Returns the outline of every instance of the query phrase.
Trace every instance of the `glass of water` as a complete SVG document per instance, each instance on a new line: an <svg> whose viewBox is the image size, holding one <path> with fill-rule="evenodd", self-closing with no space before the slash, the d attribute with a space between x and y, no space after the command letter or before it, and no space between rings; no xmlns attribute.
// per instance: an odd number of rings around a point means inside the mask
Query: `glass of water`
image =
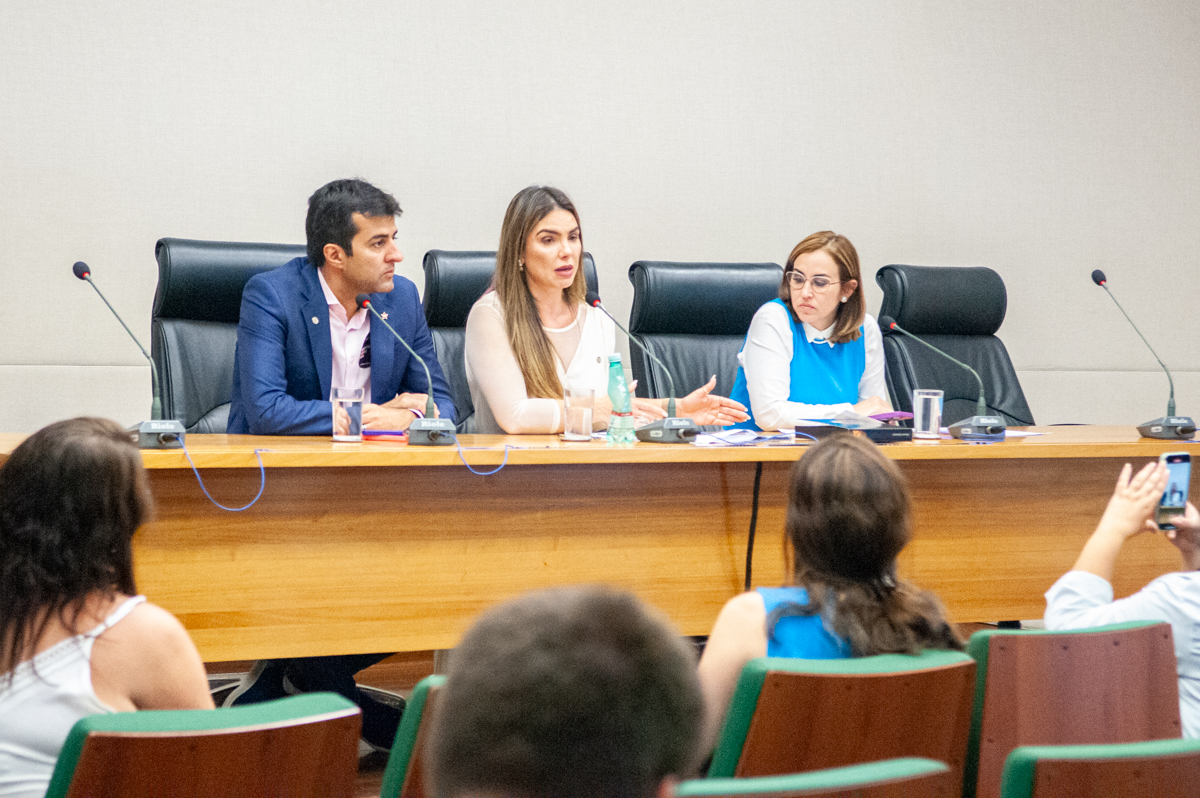
<svg viewBox="0 0 1200 798"><path fill-rule="evenodd" d="M362 440L362 413L364 398L364 388L340 388L334 387L331 392L331 398L333 418L333 440L340 442L358 442Z"/></svg>
<svg viewBox="0 0 1200 798"><path fill-rule="evenodd" d="M943 390L918 389L913 392L912 403L914 417L913 422L913 437L923 439L936 439L940 437L940 430L942 418Z"/></svg>
<svg viewBox="0 0 1200 798"><path fill-rule="evenodd" d="M592 422L594 403L594 390L590 389L585 390L564 388L564 431L562 436L565 440L580 441L590 441L592 436Z"/></svg>

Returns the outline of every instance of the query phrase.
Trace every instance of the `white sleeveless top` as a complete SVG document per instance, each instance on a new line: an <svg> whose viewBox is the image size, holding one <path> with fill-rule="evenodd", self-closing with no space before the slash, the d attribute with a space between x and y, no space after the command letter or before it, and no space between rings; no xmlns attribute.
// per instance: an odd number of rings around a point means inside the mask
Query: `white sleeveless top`
<svg viewBox="0 0 1200 798"><path fill-rule="evenodd" d="M90 659L95 640L145 600L145 596L133 596L123 602L95 629L62 641L19 665L13 671L11 684L6 683L7 676L0 678L0 797L42 798L45 794L59 753L70 730L77 721L88 715L116 712L98 699L92 685Z"/></svg>

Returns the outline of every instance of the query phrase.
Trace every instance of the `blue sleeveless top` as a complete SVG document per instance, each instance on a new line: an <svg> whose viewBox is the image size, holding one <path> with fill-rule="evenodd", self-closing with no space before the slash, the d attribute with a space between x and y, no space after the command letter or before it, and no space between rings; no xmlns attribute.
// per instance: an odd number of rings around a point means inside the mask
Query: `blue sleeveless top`
<svg viewBox="0 0 1200 798"><path fill-rule="evenodd" d="M783 307L787 313L792 332L793 353L790 367L790 389L788 400L808 404L821 404L858 403L859 384L865 371L865 336L861 334L855 341L830 346L825 342L809 344L803 330L803 325L795 320L782 299L771 300ZM760 430L755 421L743 367L739 364L734 384L729 397L743 404L751 415L750 420L729 427Z"/></svg>
<svg viewBox="0 0 1200 798"><path fill-rule="evenodd" d="M791 615L781 617L773 628L768 628L768 641L767 656L812 659L832 659L851 658L852 652L849 643L829 630L820 615L805 616ZM762 596L768 617L778 606L790 604L805 606L809 604L806 589L798 587L783 587L779 588L758 588L757 592Z"/></svg>

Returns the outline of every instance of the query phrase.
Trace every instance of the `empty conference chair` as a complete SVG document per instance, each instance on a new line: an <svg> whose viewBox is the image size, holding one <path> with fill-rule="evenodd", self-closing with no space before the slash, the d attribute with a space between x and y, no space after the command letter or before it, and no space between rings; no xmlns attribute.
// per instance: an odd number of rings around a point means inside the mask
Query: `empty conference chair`
<svg viewBox="0 0 1200 798"><path fill-rule="evenodd" d="M972 714L976 665L967 654L949 651L925 651L916 656L892 654L845 659L817 660L769 658L752 659L742 671L714 752L709 777L738 777L776 775L849 765L900 757L924 757L949 764L956 782L963 773Z"/></svg>
<svg viewBox="0 0 1200 798"><path fill-rule="evenodd" d="M1107 745L1051 746L1020 747L1013 751L1006 760L1001 791L1002 798L1107 798L1111 796L1154 796L1158 798L1183 798L1195 795L1200 787L1200 740L1162 740Z"/></svg>
<svg viewBox="0 0 1200 798"><path fill-rule="evenodd" d="M407 703L383 776L379 798L425 798L424 782L423 753L438 692L446 681L445 675L432 675L421 680L415 687Z"/></svg>
<svg viewBox="0 0 1200 798"><path fill-rule="evenodd" d="M967 650L978 662L975 715L973 719L964 794L988 798L998 798L1005 759L1018 746L1119 743L1180 738L1182 733L1175 654L1171 629L1167 623L1134 622L1074 631L988 630L973 634Z"/></svg>
<svg viewBox="0 0 1200 798"><path fill-rule="evenodd" d="M495 252L430 250L425 254L423 264L425 279L423 302L427 323L430 329L439 363L448 382L457 413L456 426L460 433L474 433L474 409L466 377L464 355L466 322L472 306L490 285L495 268ZM584 253L585 279L590 290L598 290L595 264L590 253Z"/></svg>
<svg viewBox="0 0 1200 798"><path fill-rule="evenodd" d="M742 778L723 778L695 779L680 783L674 793L675 798L956 798L960 786L955 781L953 771L943 763L923 758L899 758L864 764L789 775Z"/></svg>
<svg viewBox="0 0 1200 798"><path fill-rule="evenodd" d="M225 433L228 418L242 291L247 281L257 273L274 268L307 252L302 245L226 242L163 238L157 242L155 251L159 269L159 279L152 310L151 353L160 375L163 418L180 420L189 433Z"/></svg>
<svg viewBox="0 0 1200 798"><path fill-rule="evenodd" d="M988 411L1003 416L1009 426L1034 425L1034 420L1004 344L995 335L1005 318L1007 298L1003 281L995 271L982 267L935 267L888 265L876 272L876 281L884 292L879 316L890 316L901 327L974 369L982 378ZM912 391L918 388L944 390L943 423L949 425L976 414L980 385L969 372L903 334L882 330L888 384L892 403L898 410L911 411Z"/></svg>
<svg viewBox="0 0 1200 798"><path fill-rule="evenodd" d="M675 381L676 395L681 397L705 384L714 373L718 379L714 393L728 397L735 379L738 365L736 357L741 349L754 314L765 303L777 297L783 269L776 263L686 263L655 261L637 261L629 268L629 278L635 290L628 329L666 365ZM671 385L658 366L635 346L630 346L632 368L639 396L668 397Z"/></svg>
<svg viewBox="0 0 1200 798"><path fill-rule="evenodd" d="M231 709L124 712L89 716L77 722L64 743L49 786L46 798L124 798L128 796L224 796L228 798L247 798L270 795L321 798L354 795L361 712L351 701L332 693L314 693Z"/></svg>

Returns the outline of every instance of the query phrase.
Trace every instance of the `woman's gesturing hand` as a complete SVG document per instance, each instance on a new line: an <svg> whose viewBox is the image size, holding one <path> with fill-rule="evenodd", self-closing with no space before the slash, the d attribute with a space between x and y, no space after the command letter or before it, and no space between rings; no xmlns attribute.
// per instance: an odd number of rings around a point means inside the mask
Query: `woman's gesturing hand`
<svg viewBox="0 0 1200 798"><path fill-rule="evenodd" d="M745 406L729 398L714 395L709 392L716 387L716 378L714 374L704 386L677 400L677 409L680 415L692 418L698 425L719 425L723 426L741 422L749 418Z"/></svg>

